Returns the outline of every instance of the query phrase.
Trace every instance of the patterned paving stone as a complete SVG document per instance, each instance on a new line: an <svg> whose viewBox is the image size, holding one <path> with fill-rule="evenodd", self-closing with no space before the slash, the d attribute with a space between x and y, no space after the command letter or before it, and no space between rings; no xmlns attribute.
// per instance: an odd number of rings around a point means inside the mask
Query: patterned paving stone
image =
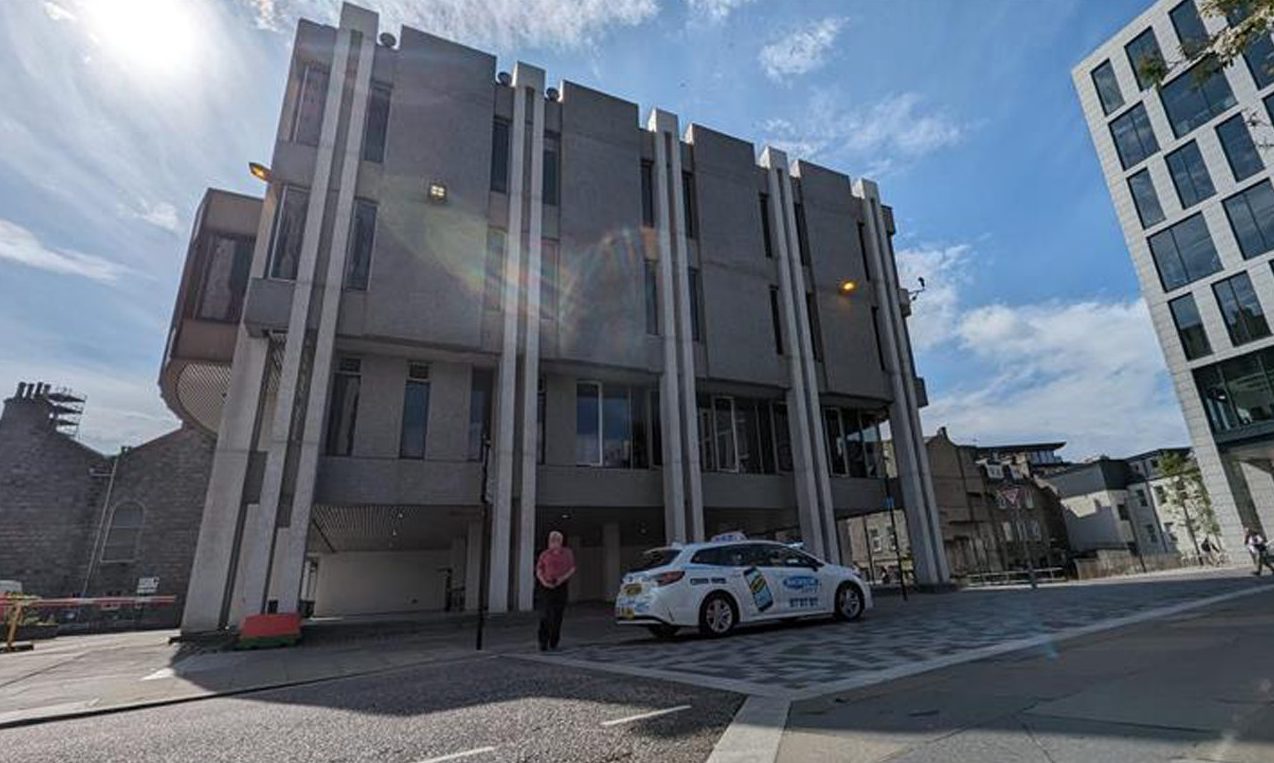
<svg viewBox="0 0 1274 763"><path fill-rule="evenodd" d="M635 630L632 641L565 649L557 657L571 663L623 671L648 671L694 683L699 676L757 686L805 691L867 674L1050 634L1265 584L1238 570L1185 576L1148 576L1140 578L1043 587L1038 590L978 590L914 596L907 603L896 597L877 599L877 607L860 622L845 624L831 622L742 628L726 639L705 639L691 633L669 642L647 638L645 630Z"/></svg>

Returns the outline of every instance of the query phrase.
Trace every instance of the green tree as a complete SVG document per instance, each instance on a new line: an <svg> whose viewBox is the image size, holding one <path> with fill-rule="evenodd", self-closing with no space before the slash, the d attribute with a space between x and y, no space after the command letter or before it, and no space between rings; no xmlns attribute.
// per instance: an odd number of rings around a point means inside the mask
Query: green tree
<svg viewBox="0 0 1274 763"><path fill-rule="evenodd" d="M1202 67L1199 76L1204 79L1215 67L1224 67L1243 55L1254 42L1274 31L1274 0L1198 0L1198 9L1202 17L1219 16L1229 21L1226 26L1202 39L1183 42L1177 60L1170 62L1156 56L1146 56L1134 63L1141 76L1157 83L1161 82L1176 70L1188 67L1205 59L1211 62L1212 67Z"/></svg>
<svg viewBox="0 0 1274 763"><path fill-rule="evenodd" d="M1168 453L1160 461L1160 467L1164 477L1168 480L1167 505L1180 515L1189 535L1194 549L1198 554L1200 543L1206 538L1211 538L1215 546L1220 533L1220 528L1208 493L1202 479L1201 473L1195 461L1179 453Z"/></svg>

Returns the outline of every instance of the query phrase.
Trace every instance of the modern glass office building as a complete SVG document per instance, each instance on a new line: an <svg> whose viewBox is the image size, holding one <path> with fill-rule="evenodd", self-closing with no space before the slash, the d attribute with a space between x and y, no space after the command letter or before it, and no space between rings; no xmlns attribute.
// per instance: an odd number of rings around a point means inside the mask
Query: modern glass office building
<svg viewBox="0 0 1274 763"><path fill-rule="evenodd" d="M1274 307L1274 189L1270 181L1274 157L1274 42L1267 35L1253 42L1241 57L1224 68L1211 56L1198 57L1199 41L1243 17L1201 17L1196 0L1163 0L1154 4L1080 63L1072 72L1077 91L1188 427L1192 444L1231 555L1241 552L1244 526L1274 532L1274 341L1264 309Z"/></svg>
<svg viewBox="0 0 1274 763"><path fill-rule="evenodd" d="M580 561L573 597L612 597L624 568L645 548L730 531L793 539L831 560L844 559L846 518L879 510L890 500L907 511L918 579L938 584L947 578L918 413L926 401L907 337L908 293L899 286L892 249L893 215L872 184L694 124L682 130L675 115L655 108L641 121L637 105L568 81L549 88L543 70L521 63L501 73L494 56L409 28L381 35L376 14L346 4L337 27L300 22L263 200L210 190L197 217L160 380L170 408L218 437L184 621L186 631L217 629L261 611L292 611L309 601L319 615L476 607L485 557L491 610L532 607L533 557L549 529L563 530ZM887 478L882 426L896 442Z"/></svg>

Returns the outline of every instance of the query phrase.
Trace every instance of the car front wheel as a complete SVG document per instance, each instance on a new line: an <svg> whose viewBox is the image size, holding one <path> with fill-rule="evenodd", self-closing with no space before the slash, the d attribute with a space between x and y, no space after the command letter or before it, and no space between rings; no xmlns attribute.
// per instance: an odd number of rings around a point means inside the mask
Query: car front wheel
<svg viewBox="0 0 1274 763"><path fill-rule="evenodd" d="M851 583L843 583L836 592L834 616L839 620L846 621L853 621L861 618L865 609L864 597L859 588Z"/></svg>
<svg viewBox="0 0 1274 763"><path fill-rule="evenodd" d="M711 637L719 637L728 634L734 627L737 621L737 610L731 598L722 592L715 592L706 597L700 609L699 626L700 631L703 635Z"/></svg>

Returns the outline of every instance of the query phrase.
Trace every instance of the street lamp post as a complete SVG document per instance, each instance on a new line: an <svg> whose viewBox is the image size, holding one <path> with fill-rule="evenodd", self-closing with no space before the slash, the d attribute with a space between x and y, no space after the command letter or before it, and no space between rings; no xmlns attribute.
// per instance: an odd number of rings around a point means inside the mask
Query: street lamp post
<svg viewBox="0 0 1274 763"><path fill-rule="evenodd" d="M885 506L889 514L891 525L892 542L894 546L895 555L898 562L900 590L904 602L908 600L908 595L902 561L901 546L900 540L897 531L895 504L892 495L887 495L885 499Z"/></svg>
<svg viewBox="0 0 1274 763"><path fill-rule="evenodd" d="M488 605L489 555L489 534L490 508L488 490L489 451L490 443L489 438L484 431L481 443L481 461L482 465L480 491L480 501L482 513L482 536L479 560L480 571L478 599L479 603L477 621L475 650L482 651L486 610Z"/></svg>

